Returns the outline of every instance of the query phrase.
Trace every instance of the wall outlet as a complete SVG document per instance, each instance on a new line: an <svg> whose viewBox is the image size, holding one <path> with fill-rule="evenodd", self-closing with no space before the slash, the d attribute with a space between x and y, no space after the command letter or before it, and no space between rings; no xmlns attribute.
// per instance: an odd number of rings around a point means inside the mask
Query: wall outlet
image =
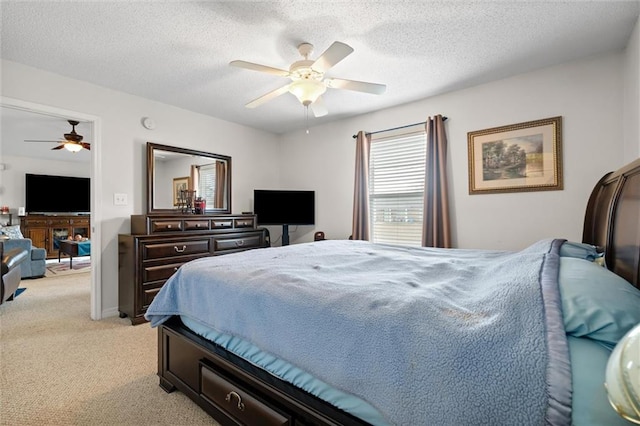
<svg viewBox="0 0 640 426"><path fill-rule="evenodd" d="M127 205L127 194L119 193L114 193L114 205L120 205L122 206Z"/></svg>

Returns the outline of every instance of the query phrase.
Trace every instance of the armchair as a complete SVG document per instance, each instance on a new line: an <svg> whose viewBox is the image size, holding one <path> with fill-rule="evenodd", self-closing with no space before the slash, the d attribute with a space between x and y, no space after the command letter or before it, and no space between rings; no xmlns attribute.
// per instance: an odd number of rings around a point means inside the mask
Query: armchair
<svg viewBox="0 0 640 426"><path fill-rule="evenodd" d="M24 263L27 259L27 251L18 248L7 250L4 245L4 241L0 241L0 259L1 263L0 268L0 305L7 301L13 300L14 295L19 286L21 280L20 271L20 265Z"/></svg>
<svg viewBox="0 0 640 426"><path fill-rule="evenodd" d="M44 277L46 270L46 250L43 248L34 247L32 244L32 240L28 238L18 238L2 239L0 238L4 245L4 250L9 251L15 249L25 250L28 258L20 264L21 279Z"/></svg>

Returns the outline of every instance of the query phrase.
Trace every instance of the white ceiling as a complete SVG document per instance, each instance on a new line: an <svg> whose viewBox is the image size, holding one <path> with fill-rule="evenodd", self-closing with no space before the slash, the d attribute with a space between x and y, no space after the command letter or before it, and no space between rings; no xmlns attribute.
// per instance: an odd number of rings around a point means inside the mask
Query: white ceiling
<svg viewBox="0 0 640 426"><path fill-rule="evenodd" d="M63 142L64 134L72 131L72 126L63 118L55 116L6 107L0 107L0 128L1 156L14 156L36 158L60 161L81 162L89 162L91 158L89 151L84 150L74 153L64 150L51 150ZM89 123L81 122L75 128L77 133L83 136L83 141L92 142L92 127ZM49 142L24 142L26 140L51 141Z"/></svg>
<svg viewBox="0 0 640 426"><path fill-rule="evenodd" d="M246 109L244 104L289 82L285 78L228 66L236 58L287 70L291 62L301 59L296 46L304 41L315 45L314 59L337 40L352 46L355 51L327 72L327 76L386 84L387 92L380 96L330 88L323 97L330 114L321 118L310 118L313 125L389 107L594 54L625 47L640 12L640 1L365 1L139 1L1 1L0 51L2 58L234 122L279 134L305 127L304 108L289 92L255 109ZM23 138L39 138L45 136L24 133ZM57 139L61 134L59 129L47 137Z"/></svg>

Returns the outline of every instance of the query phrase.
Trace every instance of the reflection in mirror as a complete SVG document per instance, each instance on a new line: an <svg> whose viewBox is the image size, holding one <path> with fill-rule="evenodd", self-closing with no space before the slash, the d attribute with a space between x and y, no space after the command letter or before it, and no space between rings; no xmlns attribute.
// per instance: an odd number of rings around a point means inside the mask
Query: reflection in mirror
<svg viewBox="0 0 640 426"><path fill-rule="evenodd" d="M230 213L231 207L231 157L222 155L157 144L148 142L147 147L148 191L148 213L184 213L183 194L193 194L194 198L200 198L204 204L204 213Z"/></svg>

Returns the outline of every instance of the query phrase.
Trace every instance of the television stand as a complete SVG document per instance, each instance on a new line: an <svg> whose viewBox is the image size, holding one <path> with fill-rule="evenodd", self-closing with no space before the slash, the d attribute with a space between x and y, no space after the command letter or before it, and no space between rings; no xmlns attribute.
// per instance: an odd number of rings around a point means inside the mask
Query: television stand
<svg viewBox="0 0 640 426"><path fill-rule="evenodd" d="M26 238L30 238L34 247L45 248L47 254L46 259L54 259L58 257L60 247L58 242L75 237L78 233L84 238L91 238L90 220L90 216L80 216L74 213L68 213L54 216L38 214L29 214L20 218L20 225L22 233Z"/></svg>
<svg viewBox="0 0 640 426"><path fill-rule="evenodd" d="M283 224L282 227L283 227L282 236L282 246L289 245L289 239L288 226L287 224Z"/></svg>

